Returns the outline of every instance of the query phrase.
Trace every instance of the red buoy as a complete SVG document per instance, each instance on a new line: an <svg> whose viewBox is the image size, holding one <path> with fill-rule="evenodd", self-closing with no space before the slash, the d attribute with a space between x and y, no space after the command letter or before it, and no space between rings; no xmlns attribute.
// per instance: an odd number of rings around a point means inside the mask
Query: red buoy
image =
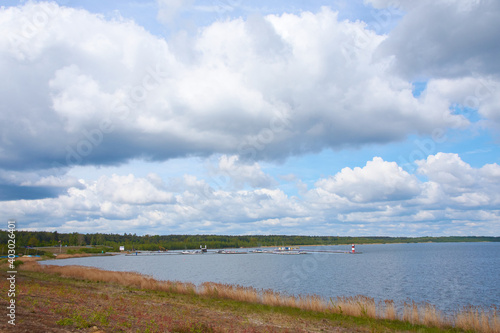
<svg viewBox="0 0 500 333"><path fill-rule="evenodd" d="M356 245L352 244L352 253L355 253L355 246Z"/></svg>

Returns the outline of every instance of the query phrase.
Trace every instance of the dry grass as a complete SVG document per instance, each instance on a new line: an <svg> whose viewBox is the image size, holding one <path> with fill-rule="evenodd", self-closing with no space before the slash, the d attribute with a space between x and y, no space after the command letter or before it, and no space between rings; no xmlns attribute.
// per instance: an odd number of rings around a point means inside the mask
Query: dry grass
<svg viewBox="0 0 500 333"><path fill-rule="evenodd" d="M384 313L383 317L390 320L394 320L397 319L395 306L394 305L394 301L392 300L384 300Z"/></svg>
<svg viewBox="0 0 500 333"><path fill-rule="evenodd" d="M490 308L467 306L460 311L455 314L454 319L454 323L456 327L461 328L467 330L471 330L479 332L487 332L500 333L500 321L498 317L498 309L494 306Z"/></svg>
<svg viewBox="0 0 500 333"><path fill-rule="evenodd" d="M428 303L423 303L421 307L421 309L420 322L428 326L441 327L445 326L444 325L443 318L445 318L444 314L440 311L433 305Z"/></svg>
<svg viewBox="0 0 500 333"><path fill-rule="evenodd" d="M417 303L413 301L410 303L404 302L403 307L403 321L405 321L409 322L413 324L419 323L419 308L418 303Z"/></svg>
<svg viewBox="0 0 500 333"><path fill-rule="evenodd" d="M162 281L158 281L149 276L145 276L141 274L132 272L122 272L106 271L95 268L76 266L64 266L40 265L36 262L30 262L23 265L23 269L39 272L58 274L63 277L82 279L92 281L108 282L120 284L125 286L151 290L164 291L185 294L194 294L196 291L196 287L193 283Z"/></svg>
<svg viewBox="0 0 500 333"><path fill-rule="evenodd" d="M65 253L61 254L56 254L56 259L61 259L76 258L87 257L94 256L94 254L86 253L70 254Z"/></svg>
<svg viewBox="0 0 500 333"><path fill-rule="evenodd" d="M64 266L40 265L36 262L26 262L22 269L40 272L53 273L66 277L96 281L109 282L137 288L183 294L195 294L206 297L223 298L246 302L263 304L273 306L282 306L293 307L312 311L338 313L351 316L405 321L415 324L422 324L441 328L454 326L461 329L487 333L500 333L500 324L497 307L488 308L468 306L448 317L428 303L404 302L401 315L396 309L394 301L386 300L377 304L373 298L360 295L352 297L337 297L327 302L322 298L316 295L298 296L292 296L269 290L260 290L250 287L209 282L204 283L197 288L194 284L182 282L160 281L138 273L105 271L94 268L75 266Z"/></svg>
<svg viewBox="0 0 500 333"><path fill-rule="evenodd" d="M324 300L324 299L316 295L308 295L306 296L299 296L296 300L296 306L302 309L313 311L324 312L324 311L328 310L328 305Z"/></svg>
<svg viewBox="0 0 500 333"><path fill-rule="evenodd" d="M376 304L373 298L368 297L359 295L352 297L347 297L343 296L331 300L332 304L332 311L338 313L353 316L360 317L377 318Z"/></svg>
<svg viewBox="0 0 500 333"><path fill-rule="evenodd" d="M255 289L251 287L247 287L224 284L209 282L205 282L199 287L198 294L205 296L232 299L240 301L256 303L260 302L259 292Z"/></svg>

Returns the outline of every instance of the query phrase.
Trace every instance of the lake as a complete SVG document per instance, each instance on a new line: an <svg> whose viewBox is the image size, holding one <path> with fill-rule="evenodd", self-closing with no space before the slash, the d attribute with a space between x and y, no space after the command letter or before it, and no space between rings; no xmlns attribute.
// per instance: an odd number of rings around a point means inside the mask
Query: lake
<svg viewBox="0 0 500 333"><path fill-rule="evenodd" d="M448 313L466 305L487 306L500 304L500 243L422 243L420 244L391 244L357 245L356 250L364 253L358 255L321 253L301 255L249 254L225 255L220 254L182 255L126 256L93 257L48 261L43 263L58 265L82 265L117 271L134 271L152 276L160 280L174 280L199 284L207 281L251 286L260 289L270 289L290 294L315 294L325 297L365 295L380 300L391 299L397 302L412 300L417 302L426 301ZM300 248L304 250L350 250L350 246L320 246Z"/></svg>

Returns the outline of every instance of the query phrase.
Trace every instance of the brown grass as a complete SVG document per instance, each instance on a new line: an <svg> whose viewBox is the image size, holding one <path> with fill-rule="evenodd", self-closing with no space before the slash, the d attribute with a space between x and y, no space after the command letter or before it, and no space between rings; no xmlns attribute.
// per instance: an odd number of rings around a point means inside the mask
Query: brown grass
<svg viewBox="0 0 500 333"><path fill-rule="evenodd" d="M224 284L209 282L205 282L199 287L198 294L205 296L232 299L240 301L256 303L260 302L259 294L257 290L251 287L246 287L234 285Z"/></svg>
<svg viewBox="0 0 500 333"><path fill-rule="evenodd" d="M454 317L454 323L456 327L461 328L465 330L471 330L479 332L491 332L496 333L500 332L500 323L498 315L498 310L496 306L493 306L489 308L468 306L461 309L463 310L457 312Z"/></svg>
<svg viewBox="0 0 500 333"><path fill-rule="evenodd" d="M61 259L76 258L87 257L94 256L94 254L86 253L72 254L68 254L62 253L64 254L57 254L56 259Z"/></svg>
<svg viewBox="0 0 500 333"><path fill-rule="evenodd" d="M307 310L321 312L328 310L328 305L324 300L324 299L316 295L308 295L306 296L299 296L296 300L296 307Z"/></svg>
<svg viewBox="0 0 500 333"><path fill-rule="evenodd" d="M404 302L403 307L403 321L405 321L409 322L413 324L419 323L419 307L417 303L413 301L409 302L411 303Z"/></svg>
<svg viewBox="0 0 500 333"><path fill-rule="evenodd" d="M438 327L444 327L443 318L445 318L444 314L440 311L433 305L428 303L423 303L421 307L421 309L420 322L424 324L424 325Z"/></svg>
<svg viewBox="0 0 500 333"><path fill-rule="evenodd" d="M159 281L152 278L152 277L132 272L122 272L106 271L95 268L76 266L39 265L37 262L30 262L23 265L23 269L32 271L57 274L63 277L82 279L92 281L107 282L114 283L130 287L134 287L143 289L172 292L183 294L194 294L196 291L196 286L191 283L166 281Z"/></svg>
<svg viewBox="0 0 500 333"><path fill-rule="evenodd" d="M397 318L396 314L396 310L394 305L394 301L392 300L384 300L384 313L383 317L390 320L394 320Z"/></svg>
<svg viewBox="0 0 500 333"><path fill-rule="evenodd" d="M488 308L468 306L462 309L451 316L447 317L434 306L428 303L404 302L402 314L399 315L393 300L386 300L377 304L373 298L360 295L352 297L338 297L331 299L329 303L317 295L297 296L292 296L269 290L261 290L250 287L209 282L202 283L198 288L192 283L165 281L159 281L147 276L138 273L105 271L90 267L40 265L36 262L26 262L22 268L33 271L58 274L65 277L95 281L109 282L137 288L183 294L195 294L206 297L223 298L246 302L263 304L273 306L282 306L293 307L312 311L337 313L352 316L406 321L415 324L422 324L441 328L454 326L461 329L487 333L500 333L500 323L497 307Z"/></svg>
<svg viewBox="0 0 500 333"><path fill-rule="evenodd" d="M373 298L368 297L361 295L352 297L348 297L342 296L332 300L332 311L338 313L353 316L360 317L377 318L376 304Z"/></svg>

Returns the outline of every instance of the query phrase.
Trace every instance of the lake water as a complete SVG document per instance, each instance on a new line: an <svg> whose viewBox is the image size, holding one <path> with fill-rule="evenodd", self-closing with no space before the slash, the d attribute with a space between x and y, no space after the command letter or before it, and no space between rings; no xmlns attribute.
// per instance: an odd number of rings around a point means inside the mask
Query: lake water
<svg viewBox="0 0 500 333"><path fill-rule="evenodd" d="M500 304L500 243L424 243L422 244L393 244L357 245L356 250L364 253L358 255L340 254L277 255L269 254L257 254L223 255L219 254L185 255L125 256L79 258L45 262L45 264L90 266L108 270L123 271L134 271L149 275L161 280L175 280L200 284L207 281L234 284L278 291L290 294L315 294L325 297L365 295L379 300L390 299L399 302L410 300L418 302L427 301L448 313L466 305L488 306ZM303 247L302 250L350 250L350 246L322 246L320 247Z"/></svg>

